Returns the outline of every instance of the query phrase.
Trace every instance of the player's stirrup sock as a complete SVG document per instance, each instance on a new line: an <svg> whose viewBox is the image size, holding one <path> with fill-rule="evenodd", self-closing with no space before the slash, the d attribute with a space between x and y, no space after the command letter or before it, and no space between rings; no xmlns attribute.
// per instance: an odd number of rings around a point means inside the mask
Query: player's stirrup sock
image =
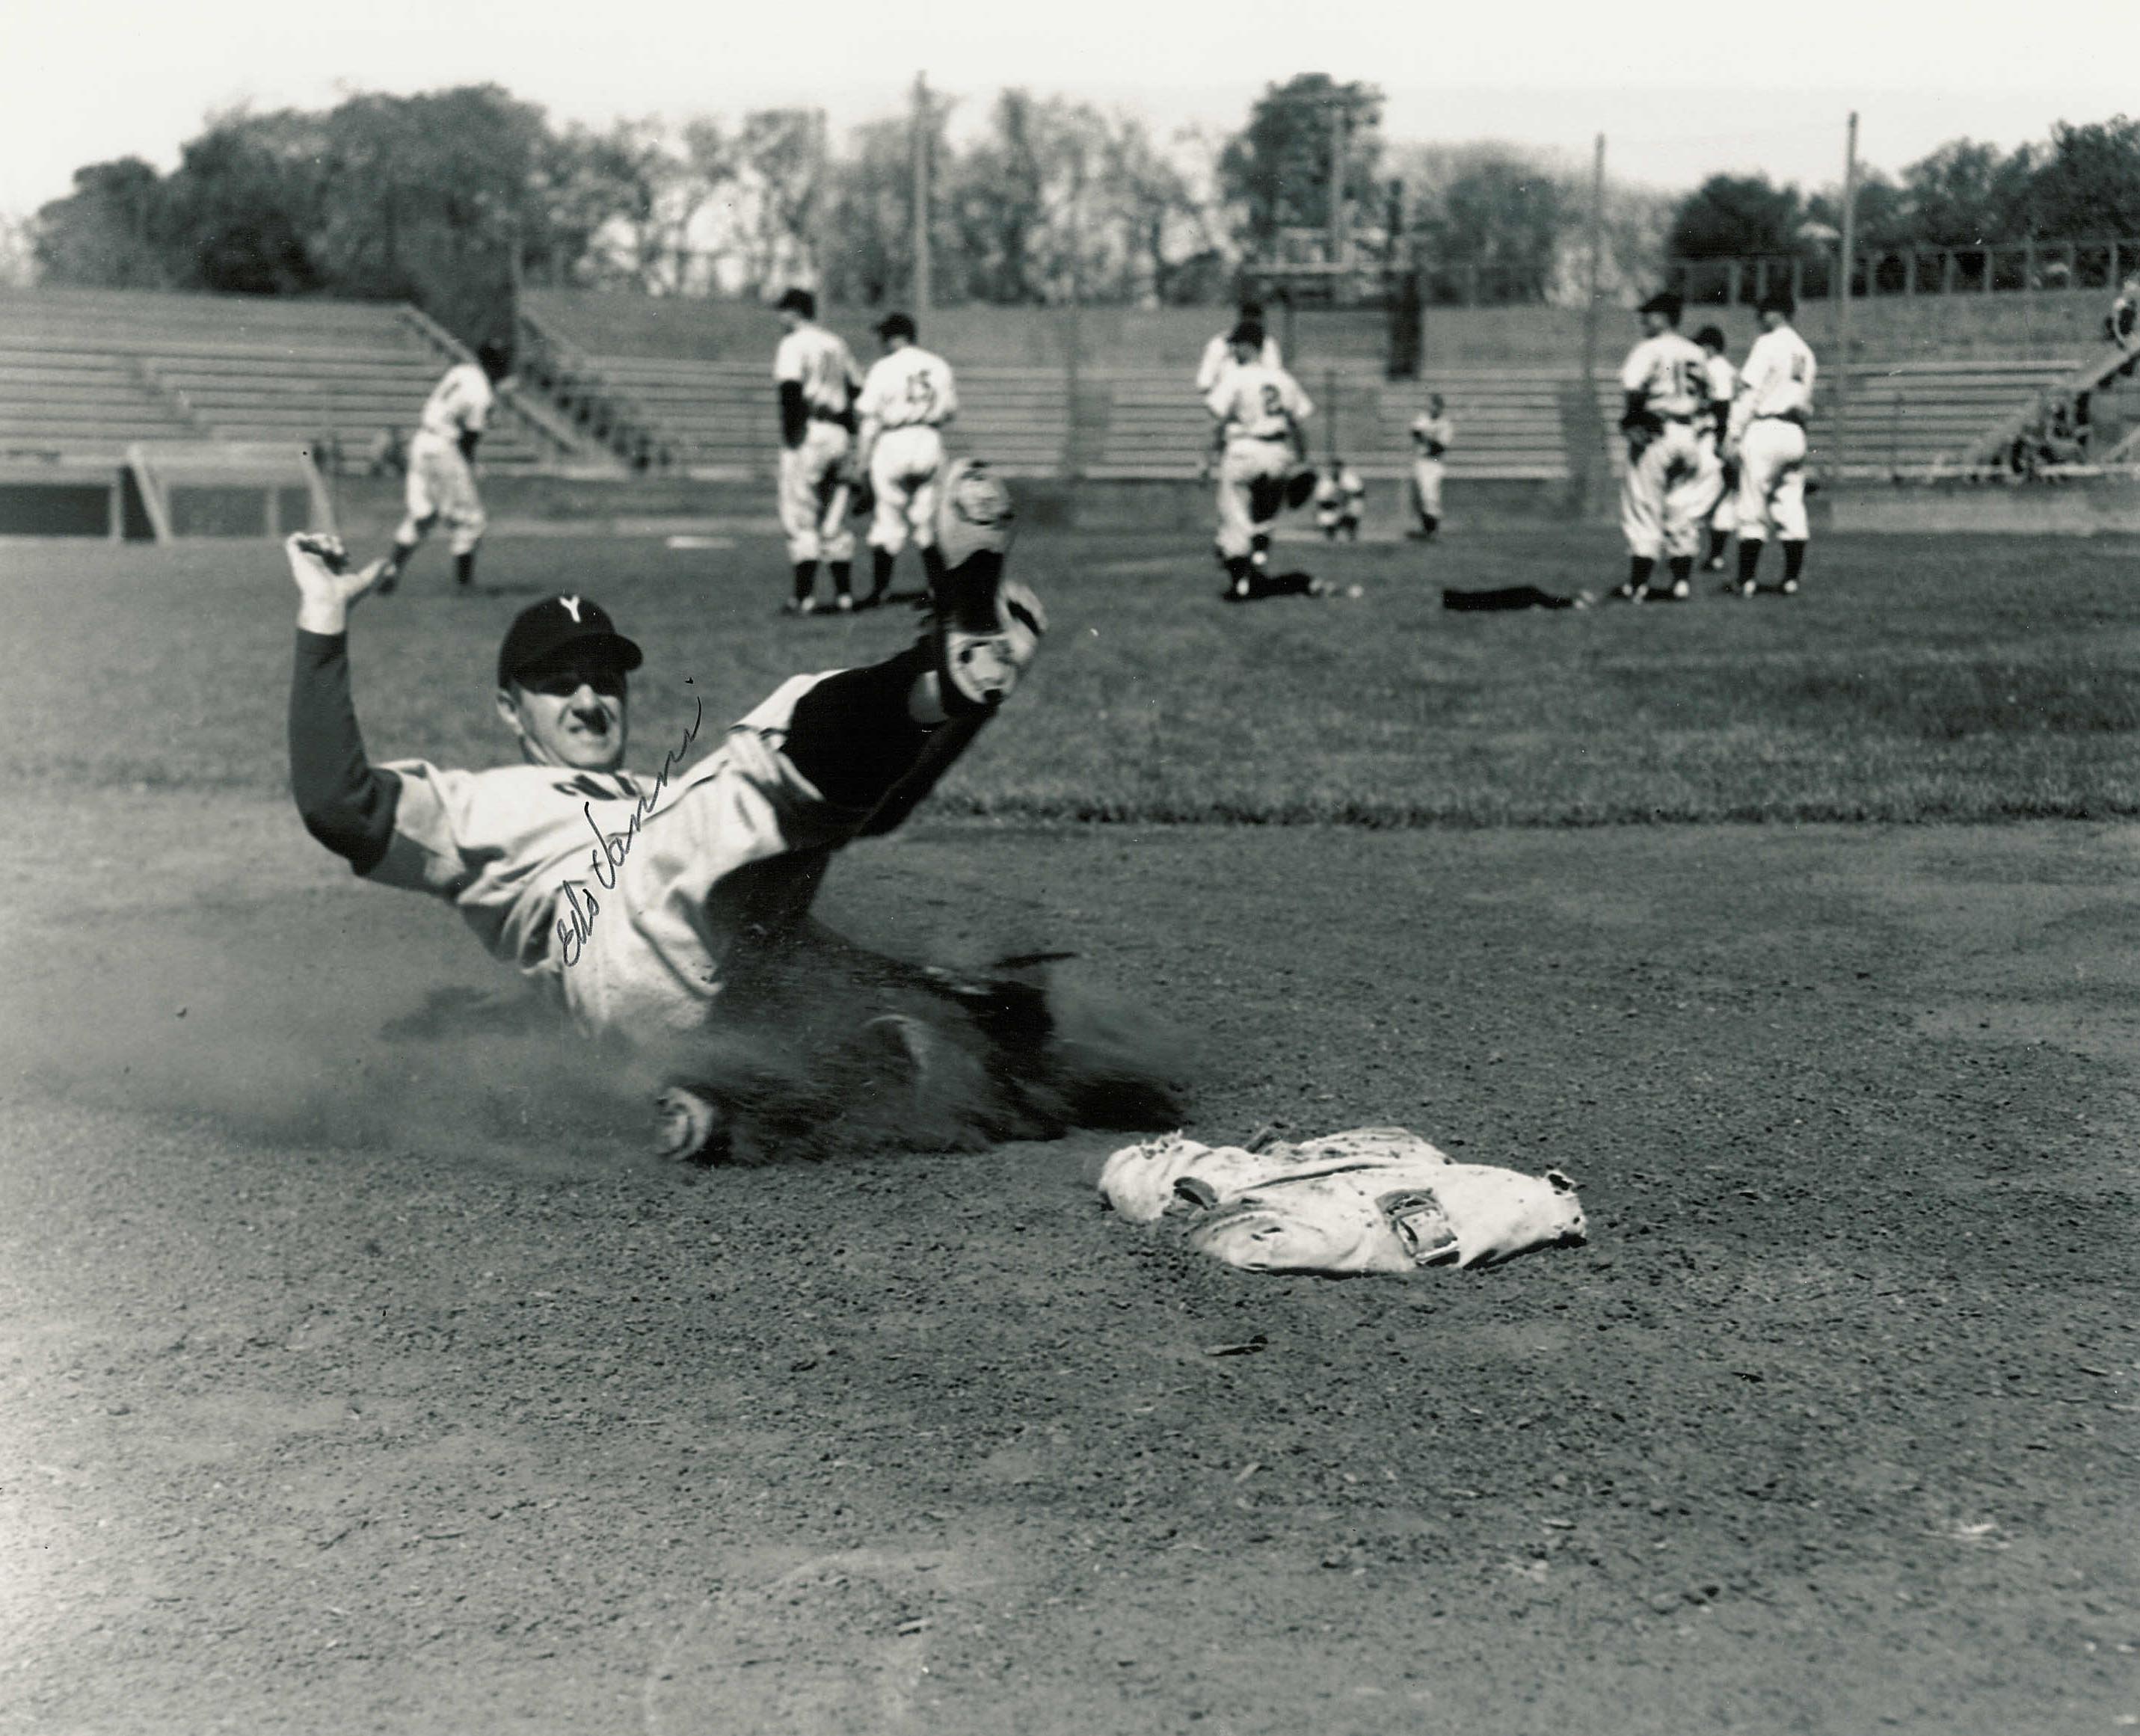
<svg viewBox="0 0 2140 1736"><path fill-rule="evenodd" d="M1655 563L1653 557L1631 556L1627 587L1630 593L1639 593L1647 589Z"/></svg>
<svg viewBox="0 0 2140 1736"><path fill-rule="evenodd" d="M1269 534L1257 533L1253 537L1250 560L1253 566L1261 566L1267 563L1270 540Z"/></svg>
<svg viewBox="0 0 2140 1736"><path fill-rule="evenodd" d="M464 554L455 555L454 568L456 584L464 589L472 584L475 560L475 552L472 551Z"/></svg>
<svg viewBox="0 0 2140 1736"><path fill-rule="evenodd" d="M891 552L881 548L873 548L871 553L872 565L871 591L869 601L873 603L881 601L890 589L896 557Z"/></svg>
<svg viewBox="0 0 2140 1736"><path fill-rule="evenodd" d="M1426 537L1431 537L1437 531L1439 521L1438 517L1422 514L1421 520L1423 532Z"/></svg>
<svg viewBox="0 0 2140 1736"><path fill-rule="evenodd" d="M1712 529L1710 534L1709 560L1711 564L1720 566L1730 533Z"/></svg>
<svg viewBox="0 0 2140 1736"><path fill-rule="evenodd" d="M836 595L839 596L852 596L852 564L846 562L830 562L829 571Z"/></svg>
<svg viewBox="0 0 2140 1736"><path fill-rule="evenodd" d="M1738 581L1742 586L1753 583L1764 546L1761 540L1750 540L1742 537L1738 548Z"/></svg>
<svg viewBox="0 0 2140 1736"><path fill-rule="evenodd" d="M1692 557L1672 557L1668 562L1668 568L1675 586L1690 582L1692 566Z"/></svg>
<svg viewBox="0 0 2140 1736"><path fill-rule="evenodd" d="M918 549L929 591L932 601L940 592L945 575L945 566L940 550L932 544Z"/></svg>
<svg viewBox="0 0 2140 1736"><path fill-rule="evenodd" d="M1786 582L1794 582L1800 577L1807 546L1805 539L1781 541L1784 560L1784 578Z"/></svg>
<svg viewBox="0 0 2140 1736"><path fill-rule="evenodd" d="M818 564L815 560L795 562L793 567L793 597L798 605L810 601L813 595Z"/></svg>

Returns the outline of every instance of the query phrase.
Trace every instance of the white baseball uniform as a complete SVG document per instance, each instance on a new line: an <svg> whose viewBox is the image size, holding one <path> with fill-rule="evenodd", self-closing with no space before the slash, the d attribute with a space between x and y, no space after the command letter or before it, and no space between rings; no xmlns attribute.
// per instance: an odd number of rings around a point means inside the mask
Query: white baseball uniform
<svg viewBox="0 0 2140 1736"><path fill-rule="evenodd" d="M1696 424L1707 411L1706 356L1698 345L1669 329L1635 345L1623 365L1620 380L1632 409L1658 430L1638 458L1631 458L1623 478L1621 522L1630 553L1639 558L1691 557L1698 550L1701 478Z"/></svg>
<svg viewBox="0 0 2140 1736"><path fill-rule="evenodd" d="M1229 332L1222 332L1211 337L1203 351L1195 377L1195 389L1200 398L1207 398L1225 373L1235 365L1232 354ZM1282 351L1274 336L1266 335L1258 360L1262 365L1273 370L1283 370Z"/></svg>
<svg viewBox="0 0 2140 1736"><path fill-rule="evenodd" d="M474 552L487 525L471 465L460 444L463 434L483 433L495 400L492 384L480 365L465 361L449 369L432 391L424 408L418 432L410 442L405 488L405 519L396 539L410 546L419 542L435 519L449 529L452 552L458 556Z"/></svg>
<svg viewBox="0 0 2140 1736"><path fill-rule="evenodd" d="M1739 463L1738 532L1743 542L1765 542L1772 527L1780 541L1805 541L1809 536L1804 470L1817 366L1813 352L1794 328L1786 324L1765 332L1755 341L1742 371L1730 420L1726 450L1735 450Z"/></svg>
<svg viewBox="0 0 2140 1736"><path fill-rule="evenodd" d="M1318 478L1313 498L1318 527L1328 532L1343 528L1356 529L1361 519L1367 485L1350 465L1342 465L1334 477L1326 470Z"/></svg>
<svg viewBox="0 0 2140 1736"><path fill-rule="evenodd" d="M1411 424L1410 433L1414 449L1413 479L1416 508L1423 517L1437 520L1442 516L1442 491L1445 469L1443 455L1454 439L1453 423L1448 416L1423 413Z"/></svg>
<svg viewBox="0 0 2140 1736"><path fill-rule="evenodd" d="M940 429L955 417L958 407L953 371L942 358L910 343L878 360L869 370L856 408L865 424L878 429L870 457L870 476L876 506L867 539L871 547L895 554L911 542L919 549L934 546L937 488L945 458Z"/></svg>
<svg viewBox="0 0 2140 1736"><path fill-rule="evenodd" d="M851 403L863 379L844 340L814 322L806 322L783 336L776 351L773 374L777 385L799 387L807 417L801 444L782 449L779 462L779 515L792 565L823 559L837 563L852 560L855 542L848 522L849 488L846 467L852 444L847 419Z"/></svg>
<svg viewBox="0 0 2140 1736"><path fill-rule="evenodd" d="M1205 399L1206 407L1220 425L1224 444L1217 492L1218 547L1223 559L1251 557L1283 505L1281 484L1296 460L1291 430L1314 414L1313 406L1290 374L1257 360L1229 369Z"/></svg>
<svg viewBox="0 0 2140 1736"><path fill-rule="evenodd" d="M1727 357L1720 353L1708 357L1705 370L1710 400L1710 412L1696 424L1697 444L1701 450L1701 486L1696 508L1697 522L1705 522L1718 535L1730 535L1736 523L1736 493L1727 486L1724 457L1724 419L1736 395L1738 372Z"/></svg>

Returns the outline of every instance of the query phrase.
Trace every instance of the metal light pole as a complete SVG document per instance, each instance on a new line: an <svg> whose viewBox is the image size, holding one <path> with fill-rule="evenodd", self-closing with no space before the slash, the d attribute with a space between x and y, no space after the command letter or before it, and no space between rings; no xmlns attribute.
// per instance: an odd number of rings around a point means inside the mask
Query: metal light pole
<svg viewBox="0 0 2140 1736"><path fill-rule="evenodd" d="M917 73L915 84L912 146L913 262L913 311L917 315L926 311L930 305L930 98L924 73Z"/></svg>
<svg viewBox="0 0 2140 1736"><path fill-rule="evenodd" d="M1848 117L1841 223L1839 281L1837 291L1835 325L1838 356L1835 375L1835 426L1831 443L1832 463L1836 480L1841 482L1848 448L1848 413L1850 371L1850 307L1854 263L1854 209L1858 176L1858 114L1853 110Z"/></svg>

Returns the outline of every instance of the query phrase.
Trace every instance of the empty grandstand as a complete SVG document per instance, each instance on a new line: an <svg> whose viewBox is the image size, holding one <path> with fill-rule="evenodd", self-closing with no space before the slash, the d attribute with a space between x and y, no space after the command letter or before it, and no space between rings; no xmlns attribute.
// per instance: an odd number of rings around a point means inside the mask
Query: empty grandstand
<svg viewBox="0 0 2140 1736"><path fill-rule="evenodd" d="M285 442L330 454L361 454L386 433L411 429L437 375L459 352L451 339L412 310L392 306L269 298L71 291L0 294L0 450L120 451L134 440ZM485 464L524 467L578 455L577 443L555 428L540 409L508 402L484 446Z"/></svg>

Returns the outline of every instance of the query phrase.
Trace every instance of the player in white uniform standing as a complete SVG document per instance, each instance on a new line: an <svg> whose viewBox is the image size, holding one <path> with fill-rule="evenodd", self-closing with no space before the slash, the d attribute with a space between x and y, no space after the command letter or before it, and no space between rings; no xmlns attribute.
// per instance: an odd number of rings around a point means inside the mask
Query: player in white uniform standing
<svg viewBox="0 0 2140 1736"><path fill-rule="evenodd" d="M1234 364L1232 341L1233 327L1214 335L1204 349L1195 377L1195 390L1200 400L1207 400L1220 382L1222 375ZM1236 323L1250 322L1267 331L1256 360L1270 369L1279 370L1284 365L1280 346L1264 327L1262 305L1249 300L1240 304Z"/></svg>
<svg viewBox="0 0 2140 1736"><path fill-rule="evenodd" d="M1291 375L1260 360L1266 336L1259 324L1244 319L1230 333L1233 363L1205 400L1215 422L1214 438L1218 463L1216 551L1228 576L1230 596L1244 600L1254 592L1254 579L1267 565L1270 527L1285 503L1288 478L1306 459L1302 424L1313 414L1313 407Z"/></svg>
<svg viewBox="0 0 2140 1736"><path fill-rule="evenodd" d="M1698 545L1701 477L1696 424L1707 413L1706 358L1701 349L1676 330L1682 307L1679 297L1666 292L1650 299L1639 311L1645 337L1631 350L1621 373L1625 405L1620 426L1627 440L1627 461L1622 496L1622 523L1630 554L1629 577L1615 595L1631 601L1684 599L1691 593L1691 572ZM1669 560L1670 583L1660 587L1649 581L1661 556Z"/></svg>
<svg viewBox="0 0 2140 1736"><path fill-rule="evenodd" d="M1707 357L1706 377L1710 396L1709 411L1696 426L1697 443L1701 449L1701 494L1696 517L1707 524L1709 547L1703 570L1719 573L1725 568L1725 552L1736 523L1736 467L1723 459L1730 410L1736 393L1738 373L1725 353L1725 340L1720 328L1711 324L1696 334L1696 341Z"/></svg>
<svg viewBox="0 0 2140 1736"><path fill-rule="evenodd" d="M289 538L289 562L301 597L289 723L292 791L307 830L369 880L448 900L497 959L516 967L591 1037L611 1037L658 1068L693 1052L693 1042L722 1018L748 1018L767 972L802 958L827 964L856 952L807 919L832 855L856 838L891 831L923 798L1016 686L1047 625L1037 599L1004 573L1013 516L1008 493L983 464L961 460L946 480L941 527L945 561L929 630L909 649L874 666L793 677L707 746L695 718L652 778L626 770L628 679L643 655L590 597L565 594L530 606L512 623L498 652L495 704L526 763L478 771L445 769L419 759L369 763L350 694L347 615L383 568L350 571L332 538Z"/></svg>
<svg viewBox="0 0 2140 1736"><path fill-rule="evenodd" d="M793 572L793 594L785 610L794 614L814 613L816 578L820 560L829 565L837 611L852 611L852 572L855 540L848 526L854 400L863 378L845 341L816 322L816 301L810 291L791 287L781 298L777 309L785 331L776 352L773 372L778 396L782 448L779 461L779 515Z"/></svg>
<svg viewBox="0 0 2140 1736"><path fill-rule="evenodd" d="M472 583L475 555L488 522L476 488L472 463L494 404L494 384L505 379L509 370L509 353L500 345L488 342L479 348L475 361L456 364L443 375L425 405L418 433L410 444L405 489L405 514L375 588L382 594L390 593L424 537L439 522L447 527L458 585L464 588Z"/></svg>
<svg viewBox="0 0 2140 1736"><path fill-rule="evenodd" d="M1313 497L1317 523L1328 541L1335 542L1342 533L1350 541L1357 542L1367 487L1355 469L1340 458L1333 456L1326 463L1317 482Z"/></svg>
<svg viewBox="0 0 2140 1736"><path fill-rule="evenodd" d="M1419 527L1411 534L1419 540L1430 540L1436 535L1442 514L1444 455L1454 439L1453 424L1446 414L1444 397L1437 393L1429 395L1427 410L1411 424L1410 434L1413 446L1413 503L1419 518Z"/></svg>
<svg viewBox="0 0 2140 1736"><path fill-rule="evenodd" d="M938 483L945 461L940 429L954 419L958 407L953 373L945 360L917 346L915 323L906 314L895 312L876 328L886 352L870 368L856 407L861 420L859 462L866 475L873 506L868 539L872 552L871 606L881 601L890 587L896 556L911 541L916 548L932 589L940 574L935 528Z"/></svg>
<svg viewBox="0 0 2140 1736"><path fill-rule="evenodd" d="M1776 290L1764 297L1758 306L1763 331L1749 352L1730 416L1725 451L1738 464L1738 570L1734 587L1744 596L1755 595L1759 561L1771 529L1781 544L1784 565L1779 591L1787 596L1798 591L1809 532L1804 498L1804 466L1817 367L1813 352L1789 322L1796 309L1789 290Z"/></svg>

